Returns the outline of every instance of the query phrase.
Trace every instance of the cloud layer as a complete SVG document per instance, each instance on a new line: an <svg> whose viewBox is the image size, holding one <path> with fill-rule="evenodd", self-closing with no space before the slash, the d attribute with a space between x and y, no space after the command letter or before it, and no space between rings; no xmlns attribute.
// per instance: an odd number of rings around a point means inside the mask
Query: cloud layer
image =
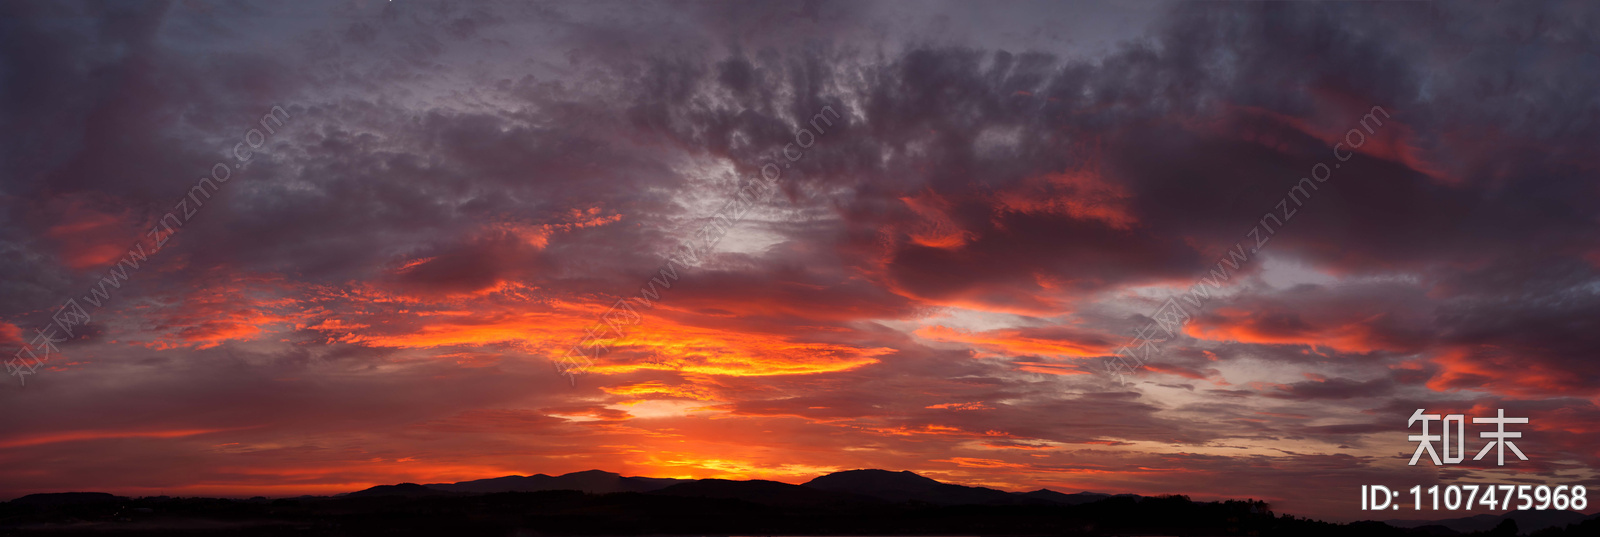
<svg viewBox="0 0 1600 537"><path fill-rule="evenodd" d="M1280 511L1340 519L1359 517L1352 494L1361 484L1460 480L1594 485L1600 417L1600 286L1597 63L1592 5L1399 4L1012 5L1003 15L937 3L919 11L897 3L480 4L415 1L273 6L188 1L121 5L18 3L0 7L0 156L0 341L16 349L66 301L102 288L108 297L26 386L1 389L0 455L12 468L0 496L82 488L130 494L291 494L340 492L396 481L434 482L595 468L641 475L807 480L826 471L877 466L986 486L1265 498ZM1521 465L1407 466L1406 418L1415 410L1531 416ZM1218 286L1130 385L1118 385L1100 367L1168 298L1186 295L1202 277ZM619 300L654 280L656 300L574 385L551 365ZM769 163L782 178L699 262L666 276L660 267ZM128 247L147 246L148 257L129 271ZM230 175L193 194L225 162Z"/></svg>

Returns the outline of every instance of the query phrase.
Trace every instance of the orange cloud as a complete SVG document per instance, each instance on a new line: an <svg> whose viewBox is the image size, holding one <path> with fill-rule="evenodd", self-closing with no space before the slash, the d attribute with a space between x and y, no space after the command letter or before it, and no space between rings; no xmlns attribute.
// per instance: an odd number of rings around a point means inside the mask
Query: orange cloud
<svg viewBox="0 0 1600 537"><path fill-rule="evenodd" d="M947 459L934 459L929 462L948 462L964 468L983 468L987 469L1004 468L1026 468L1029 466L1022 464L1005 462L1000 460L963 457L954 457Z"/></svg>
<svg viewBox="0 0 1600 537"><path fill-rule="evenodd" d="M654 381L611 387L601 387L603 391L614 395L633 396L659 396L700 400L711 400L710 395L702 388L684 385L676 386Z"/></svg>
<svg viewBox="0 0 1600 537"><path fill-rule="evenodd" d="M382 309L326 318L304 328L322 331L330 341L374 347L403 348L476 347L503 344L553 356L564 354L587 330L592 329L608 307L604 302L522 302L503 300L519 294L512 288L497 299L459 296L431 301L392 295L368 288L359 288L340 296L347 302L340 310L364 311L366 301L375 301ZM755 376L805 374L842 371L877 363L878 357L894 352L889 348L809 341L795 336L758 333L685 324L668 318L653 316L626 327L623 338L606 329L608 351L595 363L583 369L588 373L617 374L646 370L663 370L730 376Z"/></svg>
<svg viewBox="0 0 1600 537"><path fill-rule="evenodd" d="M145 306L158 321L154 329L165 332L165 337L142 343L146 347L160 349L186 347L200 349L213 348L230 341L248 341L274 331L288 329L304 318L310 303L298 295L303 290L274 276L229 276L210 283L197 283L198 287L159 308Z"/></svg>
<svg viewBox="0 0 1600 537"><path fill-rule="evenodd" d="M1428 388L1438 391L1469 389L1487 389L1499 393L1521 397L1540 398L1562 395L1593 396L1600 393L1600 388L1585 382L1583 377L1562 369L1552 368L1540 355L1518 353L1492 345L1449 348L1428 359L1440 369L1427 383Z"/></svg>
<svg viewBox="0 0 1600 537"><path fill-rule="evenodd" d="M1197 339L1262 344L1293 345L1306 345L1330 348L1346 352L1367 353L1377 350L1406 350L1405 346L1392 343L1379 336L1371 324L1383 318L1383 314L1376 314L1363 319L1348 320L1338 324L1314 325L1302 319L1297 313L1283 312L1246 312L1228 309L1220 309L1212 314L1196 318L1185 327L1185 333Z"/></svg>
<svg viewBox="0 0 1600 537"><path fill-rule="evenodd" d="M937 341L969 344L993 353L1010 356L1043 356L1077 358L1088 358L1107 355L1111 347L1106 341L1094 335L1075 332L1065 328L1034 328L1002 329L974 332L936 325L915 330L916 335Z"/></svg>
<svg viewBox="0 0 1600 537"><path fill-rule="evenodd" d="M1016 362L1018 370L1027 372L1054 375L1082 375L1091 373L1080 368L1080 367L1062 364L1058 364L1035 362Z"/></svg>
<svg viewBox="0 0 1600 537"><path fill-rule="evenodd" d="M878 363L877 357L893 353L894 349L878 347L861 347L843 344L794 341L782 337L685 326L659 324L644 328L626 338L596 365L587 369L591 372L609 374L655 369L729 376L760 376L822 373L844 371Z"/></svg>

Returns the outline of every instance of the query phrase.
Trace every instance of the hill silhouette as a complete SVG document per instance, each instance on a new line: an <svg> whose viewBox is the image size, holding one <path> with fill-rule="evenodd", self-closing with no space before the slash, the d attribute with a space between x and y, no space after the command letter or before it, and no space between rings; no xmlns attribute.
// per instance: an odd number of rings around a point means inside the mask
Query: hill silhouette
<svg viewBox="0 0 1600 537"><path fill-rule="evenodd" d="M619 474L597 470L589 470L554 476L536 474L532 476L509 476L453 483L442 483L425 485L430 488L443 491L484 493L501 492L529 492L549 490L574 490L595 494L603 494L619 492L648 492L681 483L688 480L664 478L624 477Z"/></svg>
<svg viewBox="0 0 1600 537"><path fill-rule="evenodd" d="M394 485L381 485L346 494L346 496L355 497L398 496L412 497L448 494L448 492L413 483L403 483Z"/></svg>
<svg viewBox="0 0 1600 537"><path fill-rule="evenodd" d="M709 479L691 480L633 477L597 470L591 470L560 475L509 476L453 483L428 484L424 486L435 491L480 493L573 490L594 494L637 492L686 497L737 499L770 505L791 505L851 502L919 502L943 505L1001 505L1035 503L1074 505L1111 497L1111 495L1087 492L1064 494L1046 489L1025 493L1013 493L990 488L947 484L908 471L894 472L872 468L839 472L819 477L801 485L762 480L735 480ZM375 487L351 495L418 495L417 484L405 489Z"/></svg>
<svg viewBox="0 0 1600 537"><path fill-rule="evenodd" d="M408 483L377 486L336 496L238 500L213 498L121 497L103 493L34 494L0 504L0 535L310 535L314 536L695 535L946 535L1039 536L1183 535L1416 537L1446 535L1509 537L1547 520L1559 524L1533 533L1533 537L1597 536L1600 518L1558 512L1414 523L1366 521L1340 525L1273 513L1264 501L1195 502L1184 496L1111 495L1089 492L1066 494L1046 489L1019 493L939 482L911 472L854 470L821 476L801 485L762 480L686 480L631 477L593 470L557 476L540 474L427 485ZM1458 531L1464 520L1482 530Z"/></svg>
<svg viewBox="0 0 1600 537"><path fill-rule="evenodd" d="M1007 492L989 488L947 484L907 471L896 472L873 469L865 469L839 472L819 477L805 483L805 487L838 492L848 492L870 496L894 502L918 501L945 505L968 504L1009 504L1018 501L1015 496Z"/></svg>

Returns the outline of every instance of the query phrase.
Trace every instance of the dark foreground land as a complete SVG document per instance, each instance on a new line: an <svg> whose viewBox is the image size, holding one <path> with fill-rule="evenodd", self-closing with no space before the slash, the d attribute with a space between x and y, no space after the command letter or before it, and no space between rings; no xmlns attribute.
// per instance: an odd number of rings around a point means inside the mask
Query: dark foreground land
<svg viewBox="0 0 1600 537"><path fill-rule="evenodd" d="M853 503L802 505L770 505L742 499L679 497L632 492L594 495L572 490L451 496L338 498L256 501L201 498L141 498L48 507L0 506L0 535L382 535L386 536L525 535L1215 535L1305 536L1516 535L1504 527L1486 532L1462 534L1440 528L1399 529L1376 522L1340 525L1272 514L1258 502L1194 503L1183 497L1113 498L1080 505L961 505ZM1537 532L1540 537L1600 535L1600 520L1592 519L1570 527Z"/></svg>
<svg viewBox="0 0 1600 537"><path fill-rule="evenodd" d="M1183 496L1140 497L1082 494L1068 495L1047 491L1014 493L942 484L911 474L856 474L847 477L872 486L850 491L764 481L699 480L676 483L655 490L596 494L573 490L521 492L479 492L459 490L496 482L428 486L409 484L379 487L342 496L244 500L158 497L126 498L100 493L42 494L0 503L0 535L479 536L765 535L1074 536L1150 535L1199 536L1425 536L1442 535L1517 536L1514 520L1499 520L1493 529L1464 533L1438 525L1404 529L1377 522L1334 524L1272 513L1266 503L1255 501L1195 502ZM1537 537L1600 536L1600 519L1567 512L1577 522L1532 532ZM605 476L625 484L636 478L618 478Z"/></svg>

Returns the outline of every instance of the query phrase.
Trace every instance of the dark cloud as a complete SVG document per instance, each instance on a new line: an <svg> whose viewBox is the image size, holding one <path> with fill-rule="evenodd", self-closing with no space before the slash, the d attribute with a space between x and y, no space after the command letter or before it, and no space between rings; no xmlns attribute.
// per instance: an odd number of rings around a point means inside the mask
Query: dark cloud
<svg viewBox="0 0 1600 537"><path fill-rule="evenodd" d="M1385 379L1366 381L1357 381L1350 379L1335 378L1331 379L1319 379L1295 383L1279 387L1277 392L1268 396L1299 400L1327 399L1378 398L1392 393L1394 387L1392 381Z"/></svg>

